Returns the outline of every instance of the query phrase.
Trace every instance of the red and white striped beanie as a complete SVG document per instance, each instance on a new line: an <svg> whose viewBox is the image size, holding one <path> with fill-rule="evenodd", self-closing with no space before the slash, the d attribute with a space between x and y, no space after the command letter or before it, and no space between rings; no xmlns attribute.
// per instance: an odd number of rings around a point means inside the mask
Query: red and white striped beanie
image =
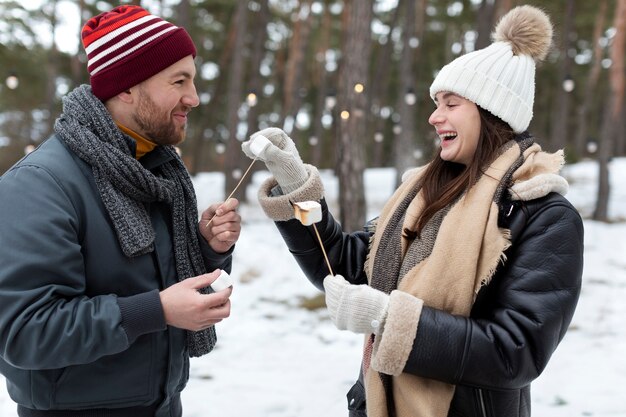
<svg viewBox="0 0 626 417"><path fill-rule="evenodd" d="M92 18L82 28L82 41L88 57L88 69L93 94L103 102L151 77L187 56L196 56L196 49L192 40L185 30L151 14L141 7L132 5L122 5Z"/></svg>

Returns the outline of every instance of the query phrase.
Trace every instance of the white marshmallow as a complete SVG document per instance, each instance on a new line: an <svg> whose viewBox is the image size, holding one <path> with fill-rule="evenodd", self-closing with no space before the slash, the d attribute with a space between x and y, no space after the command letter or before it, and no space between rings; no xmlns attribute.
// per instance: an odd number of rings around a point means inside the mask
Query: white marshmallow
<svg viewBox="0 0 626 417"><path fill-rule="evenodd" d="M222 270L218 278L211 284L211 288L215 291L220 291L225 289L233 285L233 283L232 279L229 274L225 271Z"/></svg>
<svg viewBox="0 0 626 417"><path fill-rule="evenodd" d="M302 202L298 202L294 203L295 217L297 219L304 225L307 226L318 222L322 220L322 211L320 203L313 201L306 201Z"/></svg>
<svg viewBox="0 0 626 417"><path fill-rule="evenodd" d="M267 146L271 145L271 141L262 135L258 135L251 139L249 150L256 156L260 156Z"/></svg>

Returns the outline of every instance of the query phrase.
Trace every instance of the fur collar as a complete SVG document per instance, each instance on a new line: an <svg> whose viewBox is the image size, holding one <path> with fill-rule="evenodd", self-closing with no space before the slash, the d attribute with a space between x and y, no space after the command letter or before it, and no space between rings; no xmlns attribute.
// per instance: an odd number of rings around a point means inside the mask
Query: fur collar
<svg viewBox="0 0 626 417"><path fill-rule="evenodd" d="M564 196L568 191L569 185L566 179L559 174L549 173L545 173L536 176L527 180L518 182L508 189L512 200L523 201L528 201L540 198L545 196L551 192L556 192Z"/></svg>

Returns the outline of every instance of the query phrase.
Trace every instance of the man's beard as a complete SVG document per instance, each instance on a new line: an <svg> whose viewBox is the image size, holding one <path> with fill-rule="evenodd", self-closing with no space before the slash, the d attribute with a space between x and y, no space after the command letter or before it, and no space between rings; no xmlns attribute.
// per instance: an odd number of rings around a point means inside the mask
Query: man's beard
<svg viewBox="0 0 626 417"><path fill-rule="evenodd" d="M172 119L171 113L164 113L151 98L140 89L138 90L139 104L136 113L132 116L134 121L140 128L148 140L158 145L175 145L184 141L186 133L186 126L177 126Z"/></svg>

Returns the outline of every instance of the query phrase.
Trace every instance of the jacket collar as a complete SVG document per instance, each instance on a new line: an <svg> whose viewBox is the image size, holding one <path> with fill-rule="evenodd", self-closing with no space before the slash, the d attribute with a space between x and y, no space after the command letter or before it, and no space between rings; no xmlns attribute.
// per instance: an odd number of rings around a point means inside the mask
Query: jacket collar
<svg viewBox="0 0 626 417"><path fill-rule="evenodd" d="M172 160L173 156L165 151L165 149L161 146L157 146L154 150L143 156L139 161L146 169L151 170Z"/></svg>

